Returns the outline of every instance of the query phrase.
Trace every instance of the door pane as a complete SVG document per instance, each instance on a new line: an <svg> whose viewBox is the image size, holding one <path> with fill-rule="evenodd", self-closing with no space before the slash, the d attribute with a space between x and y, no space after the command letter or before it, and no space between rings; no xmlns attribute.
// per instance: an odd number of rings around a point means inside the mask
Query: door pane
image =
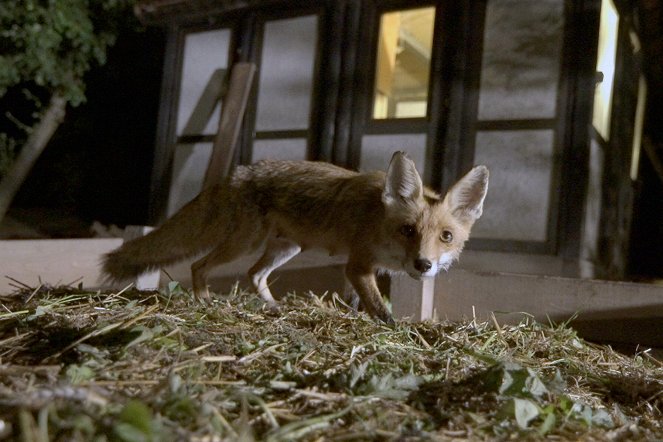
<svg viewBox="0 0 663 442"><path fill-rule="evenodd" d="M177 135L189 135L212 134L216 133L218 127L220 107L218 100L222 88L225 71L228 66L228 55L231 36L230 30L226 29L187 34L185 38L177 124Z"/></svg>
<svg viewBox="0 0 663 442"><path fill-rule="evenodd" d="M484 164L490 169L490 184L484 207L483 215L473 229L473 237L513 240L536 241L544 242L547 238L547 232L553 160L553 146L554 132L550 130L522 130L520 131L500 131L478 132L476 140L475 164Z"/></svg>
<svg viewBox="0 0 663 442"><path fill-rule="evenodd" d="M290 139L260 140L254 140L253 145L253 151L252 162L266 159L289 160L305 160L307 156L307 140L304 138L294 138Z"/></svg>
<svg viewBox="0 0 663 442"><path fill-rule="evenodd" d="M173 172L169 196L167 213L169 217L199 194L202 188L203 179L210 159L212 148L212 143L199 143L195 144L179 144L175 146L173 166Z"/></svg>
<svg viewBox="0 0 663 442"><path fill-rule="evenodd" d="M479 109L478 115L480 120L555 118L564 20L564 0L490 0L487 7L481 77Z"/></svg>
<svg viewBox="0 0 663 442"><path fill-rule="evenodd" d="M261 58L256 126L257 131L308 129L313 83L313 72L316 52L318 17L314 15L273 21L265 23L262 54Z"/></svg>
<svg viewBox="0 0 663 442"><path fill-rule="evenodd" d="M385 13L381 15L374 92L373 119L426 117L427 109L429 76L435 16L435 7L426 7Z"/></svg>
<svg viewBox="0 0 663 442"><path fill-rule="evenodd" d="M425 165L426 143L426 134L402 134L400 135L365 135L362 139L362 144L360 160L360 170L365 171L370 171L379 170L386 171L393 154L396 151L405 151L415 164L421 176L423 174Z"/></svg>

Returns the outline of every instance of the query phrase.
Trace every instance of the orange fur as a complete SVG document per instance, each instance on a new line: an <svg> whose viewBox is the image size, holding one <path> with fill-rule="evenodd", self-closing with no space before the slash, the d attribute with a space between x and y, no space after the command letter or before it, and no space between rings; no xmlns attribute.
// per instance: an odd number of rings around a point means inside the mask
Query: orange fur
<svg viewBox="0 0 663 442"><path fill-rule="evenodd" d="M335 254L348 254L346 276L353 286L364 308L373 316L386 322L393 321L376 286L375 271L382 270L404 272L415 278L431 277L448 267L459 255L474 223L481 214L488 183L488 170L483 166L476 166L448 192L444 199L423 185L413 162L403 153L395 152L386 174L381 172L361 174L326 163L301 161L262 161L250 166L239 166L225 182L204 191L160 227L144 237L132 240L105 256L103 270L112 280L130 279L146 271L205 252L205 256L192 264L193 290L199 299L208 299L207 275L211 269L265 246L263 255L249 271L254 288L270 305L275 303L267 283L269 274L305 248L324 248Z"/></svg>

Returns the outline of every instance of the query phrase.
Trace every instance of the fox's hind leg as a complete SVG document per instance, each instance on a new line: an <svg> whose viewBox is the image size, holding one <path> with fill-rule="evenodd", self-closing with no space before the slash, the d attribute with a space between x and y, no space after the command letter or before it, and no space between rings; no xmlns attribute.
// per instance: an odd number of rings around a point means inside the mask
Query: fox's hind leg
<svg viewBox="0 0 663 442"><path fill-rule="evenodd" d="M191 265L192 281L194 294L199 301L209 301L210 297L207 282L207 278L209 273L213 268L232 261L243 255L253 252L263 240L264 236L263 232L245 232L241 231L232 236L231 240L223 241L208 254Z"/></svg>
<svg viewBox="0 0 663 442"><path fill-rule="evenodd" d="M301 247L296 243L288 239L272 237L268 240L264 254L249 271L249 276L253 285L255 290L259 293L263 300L271 306L275 306L276 304L268 285L267 279L272 271L284 264L296 255L300 253Z"/></svg>

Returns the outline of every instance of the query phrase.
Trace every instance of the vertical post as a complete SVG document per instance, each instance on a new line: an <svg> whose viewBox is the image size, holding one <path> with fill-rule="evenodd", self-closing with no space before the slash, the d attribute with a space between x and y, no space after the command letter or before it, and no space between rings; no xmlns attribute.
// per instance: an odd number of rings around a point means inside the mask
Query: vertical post
<svg viewBox="0 0 663 442"><path fill-rule="evenodd" d="M392 275L390 290L393 317L398 318L408 317L414 321L421 321L433 318L433 309L435 278L427 278L420 281L415 280L404 274Z"/></svg>

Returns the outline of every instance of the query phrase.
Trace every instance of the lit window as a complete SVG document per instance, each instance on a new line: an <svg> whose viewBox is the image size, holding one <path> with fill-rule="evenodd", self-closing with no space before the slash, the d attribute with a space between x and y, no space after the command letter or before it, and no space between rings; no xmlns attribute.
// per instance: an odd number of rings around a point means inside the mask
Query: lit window
<svg viewBox="0 0 663 442"><path fill-rule="evenodd" d="M612 99L616 57L617 37L619 22L619 16L612 0L602 0L600 19L598 50L596 67L597 75L597 83L595 91L593 111L593 126L606 142L609 139Z"/></svg>
<svg viewBox="0 0 663 442"><path fill-rule="evenodd" d="M385 13L381 15L375 82L373 112L373 119L397 118L412 118L425 117L427 112L428 90L435 12L435 7L426 7Z"/></svg>

